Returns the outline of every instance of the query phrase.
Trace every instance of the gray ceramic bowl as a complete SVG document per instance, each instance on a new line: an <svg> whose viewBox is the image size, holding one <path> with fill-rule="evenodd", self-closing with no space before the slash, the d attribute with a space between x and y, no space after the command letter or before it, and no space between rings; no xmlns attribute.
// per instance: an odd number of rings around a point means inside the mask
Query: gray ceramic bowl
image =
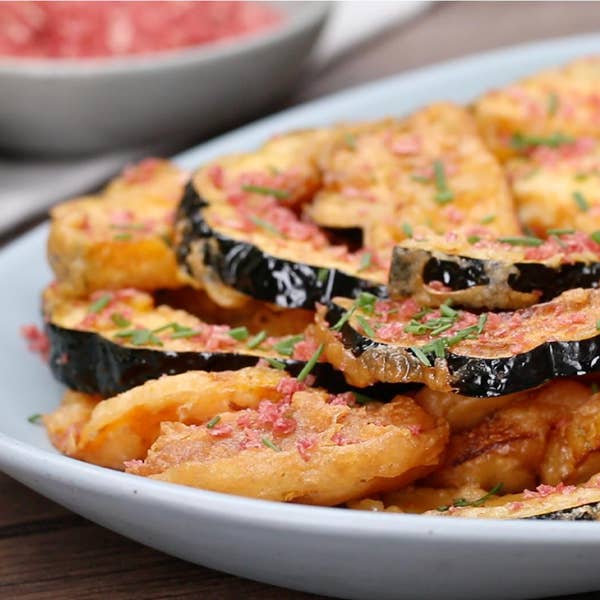
<svg viewBox="0 0 600 600"><path fill-rule="evenodd" d="M286 16L284 24L266 33L229 43L143 57L78 61L70 60L41 60L0 58L0 149L11 152L35 154L80 154L171 140L192 140L253 115L285 95L298 79L299 72L325 21L329 7L327 2L276 2L276 7Z"/></svg>

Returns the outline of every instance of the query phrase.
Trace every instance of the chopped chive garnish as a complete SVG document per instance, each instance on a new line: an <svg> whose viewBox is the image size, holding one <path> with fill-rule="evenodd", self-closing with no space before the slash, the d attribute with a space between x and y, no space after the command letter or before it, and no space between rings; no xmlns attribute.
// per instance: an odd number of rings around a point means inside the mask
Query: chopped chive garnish
<svg viewBox="0 0 600 600"><path fill-rule="evenodd" d="M277 352L285 356L291 356L297 343L298 343L304 339L304 335L294 335L296 336L291 336L284 339L275 344L272 348Z"/></svg>
<svg viewBox="0 0 600 600"><path fill-rule="evenodd" d="M280 189L263 186L247 184L242 186L242 190L247 192L270 196L275 197L279 199L285 199L290 196L290 192L287 190Z"/></svg>
<svg viewBox="0 0 600 600"><path fill-rule="evenodd" d="M420 348L415 346L411 346L410 349L416 357L422 364L426 366L431 367L431 363L429 359L426 355Z"/></svg>
<svg viewBox="0 0 600 600"><path fill-rule="evenodd" d="M356 318L360 325L364 331L369 337L374 338L375 336L375 332L372 327L366 319L360 315L359 314Z"/></svg>
<svg viewBox="0 0 600 600"><path fill-rule="evenodd" d="M344 325L348 322L358 307L354 303L351 308L347 310L331 328L334 331L340 331Z"/></svg>
<svg viewBox="0 0 600 600"><path fill-rule="evenodd" d="M263 330L254 336L247 342L246 347L249 349L253 349L258 347L264 342L267 337L267 333Z"/></svg>
<svg viewBox="0 0 600 600"><path fill-rule="evenodd" d="M548 235L560 236L563 235L574 234L576 230L572 229L570 229L564 228L566 229L548 229L547 232Z"/></svg>
<svg viewBox="0 0 600 600"><path fill-rule="evenodd" d="M435 197L436 202L440 204L445 204L452 201L454 199L454 195L452 191L450 190L444 190L439 192L438 192Z"/></svg>
<svg viewBox="0 0 600 600"><path fill-rule="evenodd" d="M574 175L574 179L577 181L584 181L588 179L588 174L584 172L579 172Z"/></svg>
<svg viewBox="0 0 600 600"><path fill-rule="evenodd" d="M121 338L130 338L131 343L134 345L156 345L163 346L162 342L153 333L153 332L147 329L135 329L117 333L114 337Z"/></svg>
<svg viewBox="0 0 600 600"><path fill-rule="evenodd" d="M600 244L600 231L595 231L590 234L590 238L595 242L599 244Z"/></svg>
<svg viewBox="0 0 600 600"><path fill-rule="evenodd" d="M132 239L132 234L130 233L118 233L113 236L113 239L117 241L127 241Z"/></svg>
<svg viewBox="0 0 600 600"><path fill-rule="evenodd" d="M277 359L266 357L266 359L265 359L271 367L276 369L279 370L284 370L285 368L285 363Z"/></svg>
<svg viewBox="0 0 600 600"><path fill-rule="evenodd" d="M355 400L356 403L360 405L365 405L371 402L377 401L372 398L358 392L352 392L354 396Z"/></svg>
<svg viewBox="0 0 600 600"><path fill-rule="evenodd" d="M457 344L466 339L476 335L479 329L479 325L473 325L460 330L453 335L444 339L447 346L452 346Z"/></svg>
<svg viewBox="0 0 600 600"><path fill-rule="evenodd" d="M319 268L317 275L317 281L320 283L324 283L327 279L329 275L329 269L327 268Z"/></svg>
<svg viewBox="0 0 600 600"><path fill-rule="evenodd" d="M173 332L170 339L175 339L187 337L191 337L198 334L200 332L194 330L190 327L181 325L175 322L171 322L152 330L152 333L160 333L168 330L172 328Z"/></svg>
<svg viewBox="0 0 600 600"><path fill-rule="evenodd" d="M356 305L359 309L367 314L371 314L374 312L375 304L377 300L376 296L368 292L361 292L355 302Z"/></svg>
<svg viewBox="0 0 600 600"><path fill-rule="evenodd" d="M420 320L421 319L426 315L434 311L430 308L426 307L418 311L412 318L416 320Z"/></svg>
<svg viewBox="0 0 600 600"><path fill-rule="evenodd" d="M587 200L583 194L579 191L574 191L572 196L579 208L583 212L587 212L590 208L589 204Z"/></svg>
<svg viewBox="0 0 600 600"><path fill-rule="evenodd" d="M357 271L358 272L360 272L369 269L371 266L372 256L370 252L366 252L362 255L359 267Z"/></svg>
<svg viewBox="0 0 600 600"><path fill-rule="evenodd" d="M194 337L203 333L199 330L195 330L191 328L183 328L171 334L171 339L181 339Z"/></svg>
<svg viewBox="0 0 600 600"><path fill-rule="evenodd" d="M220 421L222 416L218 415L217 415L211 419L207 422L206 427L207 429L211 429L215 427Z"/></svg>
<svg viewBox="0 0 600 600"><path fill-rule="evenodd" d="M112 296L109 294L105 294L92 303L89 308L89 313L98 313L104 309L110 303Z"/></svg>
<svg viewBox="0 0 600 600"><path fill-rule="evenodd" d="M499 242L508 244L516 246L539 246L543 244L543 240L530 236L525 237L504 237L498 238Z"/></svg>
<svg viewBox="0 0 600 600"><path fill-rule="evenodd" d="M244 326L241 327L233 328L228 333L229 336L238 341L245 341L249 336L248 329Z"/></svg>
<svg viewBox="0 0 600 600"><path fill-rule="evenodd" d="M426 184L431 182L431 178L424 176L415 174L411 176L411 179L416 182Z"/></svg>
<svg viewBox="0 0 600 600"><path fill-rule="evenodd" d="M449 304L445 303L440 306L440 312L443 316L447 317L454 318L458 316L458 311L457 311L449 306Z"/></svg>
<svg viewBox="0 0 600 600"><path fill-rule="evenodd" d="M42 423L42 419L43 415L41 414L32 414L26 419L29 423L38 425Z"/></svg>
<svg viewBox="0 0 600 600"><path fill-rule="evenodd" d="M265 220L255 216L251 214L250 219L254 224L267 231L276 235L283 236L282 232L272 224Z"/></svg>
<svg viewBox="0 0 600 600"><path fill-rule="evenodd" d="M487 322L488 316L488 315L484 313L479 316L479 318L477 326L477 334L480 335L483 331Z"/></svg>
<svg viewBox="0 0 600 600"><path fill-rule="evenodd" d="M559 107L559 96L554 92L548 93L547 104L547 112L550 117L555 115Z"/></svg>
<svg viewBox="0 0 600 600"><path fill-rule="evenodd" d="M162 345L162 342L150 331L146 329L140 329L134 331L131 337L131 342L135 345L145 345L147 344Z"/></svg>
<svg viewBox="0 0 600 600"><path fill-rule="evenodd" d="M596 328L599 332L600 330L600 320L599 318L596 322Z"/></svg>
<svg viewBox="0 0 600 600"><path fill-rule="evenodd" d="M489 214L481 219L480 223L484 225L492 222L495 220L496 216L495 214Z"/></svg>
<svg viewBox="0 0 600 600"><path fill-rule="evenodd" d="M297 380L301 382L305 380L311 372L324 351L325 345L321 343L318 348L304 366L297 377Z"/></svg>
<svg viewBox="0 0 600 600"><path fill-rule="evenodd" d="M440 204L448 203L454 199L454 193L448 188L444 166L442 160L436 160L433 164L435 182L437 190L435 197L435 201Z"/></svg>
<svg viewBox="0 0 600 600"><path fill-rule="evenodd" d="M475 235L471 235L467 237L467 239L468 243L472 245L480 241L481 240L480 236Z"/></svg>
<svg viewBox="0 0 600 600"><path fill-rule="evenodd" d="M127 319L120 313L112 313L110 318L116 326L122 328L131 326L131 322Z"/></svg>
<svg viewBox="0 0 600 600"><path fill-rule="evenodd" d="M181 328L181 326L175 322L171 322L161 326L152 330L152 333L159 333L165 331L169 329L173 329L176 331Z"/></svg>
<svg viewBox="0 0 600 600"><path fill-rule="evenodd" d="M557 148L565 144L569 144L574 142L574 138L560 133L555 133L548 136L527 136L520 133L517 133L512 136L510 143L512 148L518 151L526 151L535 147L544 146L553 148Z"/></svg>
<svg viewBox="0 0 600 600"><path fill-rule="evenodd" d="M159 236L163 242L167 247L172 248L173 246L173 240L170 234L163 234Z"/></svg>
<svg viewBox="0 0 600 600"><path fill-rule="evenodd" d="M410 223L404 222L402 225L402 229L405 235L409 238L413 237L413 228Z"/></svg>
<svg viewBox="0 0 600 600"><path fill-rule="evenodd" d="M487 493L483 496L478 499L471 501L469 501L464 498L459 498L455 499L451 505L447 505L441 506L436 509L440 512L444 512L448 511L451 507L465 507L470 506L477 507L482 505L492 496L496 495L501 492L504 486L503 483L498 483Z"/></svg>
<svg viewBox="0 0 600 600"><path fill-rule="evenodd" d="M281 448L268 438L264 437L263 439L262 437L262 443L267 447L277 452L281 452Z"/></svg>
<svg viewBox="0 0 600 600"><path fill-rule="evenodd" d="M346 147L351 150L355 150L356 148L356 139L354 135L355 134L349 133L351 132L346 132L344 139Z"/></svg>
<svg viewBox="0 0 600 600"><path fill-rule="evenodd" d="M600 389L597 383L595 383L595 382L591 384L591 390L592 394L597 394L600 390Z"/></svg>

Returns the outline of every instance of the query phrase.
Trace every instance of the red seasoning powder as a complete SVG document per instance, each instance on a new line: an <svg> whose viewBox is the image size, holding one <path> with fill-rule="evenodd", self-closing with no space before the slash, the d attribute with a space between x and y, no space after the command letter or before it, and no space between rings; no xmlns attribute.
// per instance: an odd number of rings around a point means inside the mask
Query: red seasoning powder
<svg viewBox="0 0 600 600"><path fill-rule="evenodd" d="M0 2L0 56L47 58L91 58L149 54L214 43L255 33L274 27L281 22L281 14L267 5L250 2L187 2L173 1L151 2L76 2Z"/></svg>

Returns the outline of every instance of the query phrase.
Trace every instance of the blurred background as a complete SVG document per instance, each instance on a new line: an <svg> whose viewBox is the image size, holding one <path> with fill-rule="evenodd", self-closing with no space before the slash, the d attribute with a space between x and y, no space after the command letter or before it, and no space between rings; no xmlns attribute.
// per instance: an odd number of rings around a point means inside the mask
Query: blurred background
<svg viewBox="0 0 600 600"><path fill-rule="evenodd" d="M594 31L600 18L596 3L578 2L370 2L170 2L166 3L90 2L0 2L0 243L10 239L42 219L48 206L57 201L96 189L125 165L147 155L168 156L254 119L330 93L417 67L478 51L555 36Z"/></svg>
<svg viewBox="0 0 600 600"><path fill-rule="evenodd" d="M168 156L246 122L334 92L437 62L512 44L597 31L600 24L598 5L592 2L368 2L295 2L253 3L249 9L240 3L193 3L189 6L138 3L133 8L106 2L103 7L68 5L0 2L0 243L5 243L44 219L51 203L96 189L126 164L148 155ZM124 539L64 510L0 473L0 555L3 564L0 591L3 598L167 598L310 598L190 565Z"/></svg>

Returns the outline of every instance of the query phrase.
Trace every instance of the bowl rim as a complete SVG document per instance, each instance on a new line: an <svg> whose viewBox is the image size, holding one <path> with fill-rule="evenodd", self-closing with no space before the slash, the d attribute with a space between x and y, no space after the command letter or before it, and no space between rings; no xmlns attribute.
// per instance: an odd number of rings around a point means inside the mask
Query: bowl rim
<svg viewBox="0 0 600 600"><path fill-rule="evenodd" d="M235 38L227 39L209 44L162 51L150 54L132 55L121 57L105 57L74 59L56 58L17 58L13 56L0 56L0 76L12 76L52 78L74 77L87 78L103 74L130 74L134 72L148 72L171 68L182 68L191 65L200 65L228 59L242 53L255 51L262 47L274 46L307 30L322 26L328 17L332 1L312 1L292 2L298 8L287 10L287 2L275 2L277 8L284 16L282 23L264 31L251 33Z"/></svg>

